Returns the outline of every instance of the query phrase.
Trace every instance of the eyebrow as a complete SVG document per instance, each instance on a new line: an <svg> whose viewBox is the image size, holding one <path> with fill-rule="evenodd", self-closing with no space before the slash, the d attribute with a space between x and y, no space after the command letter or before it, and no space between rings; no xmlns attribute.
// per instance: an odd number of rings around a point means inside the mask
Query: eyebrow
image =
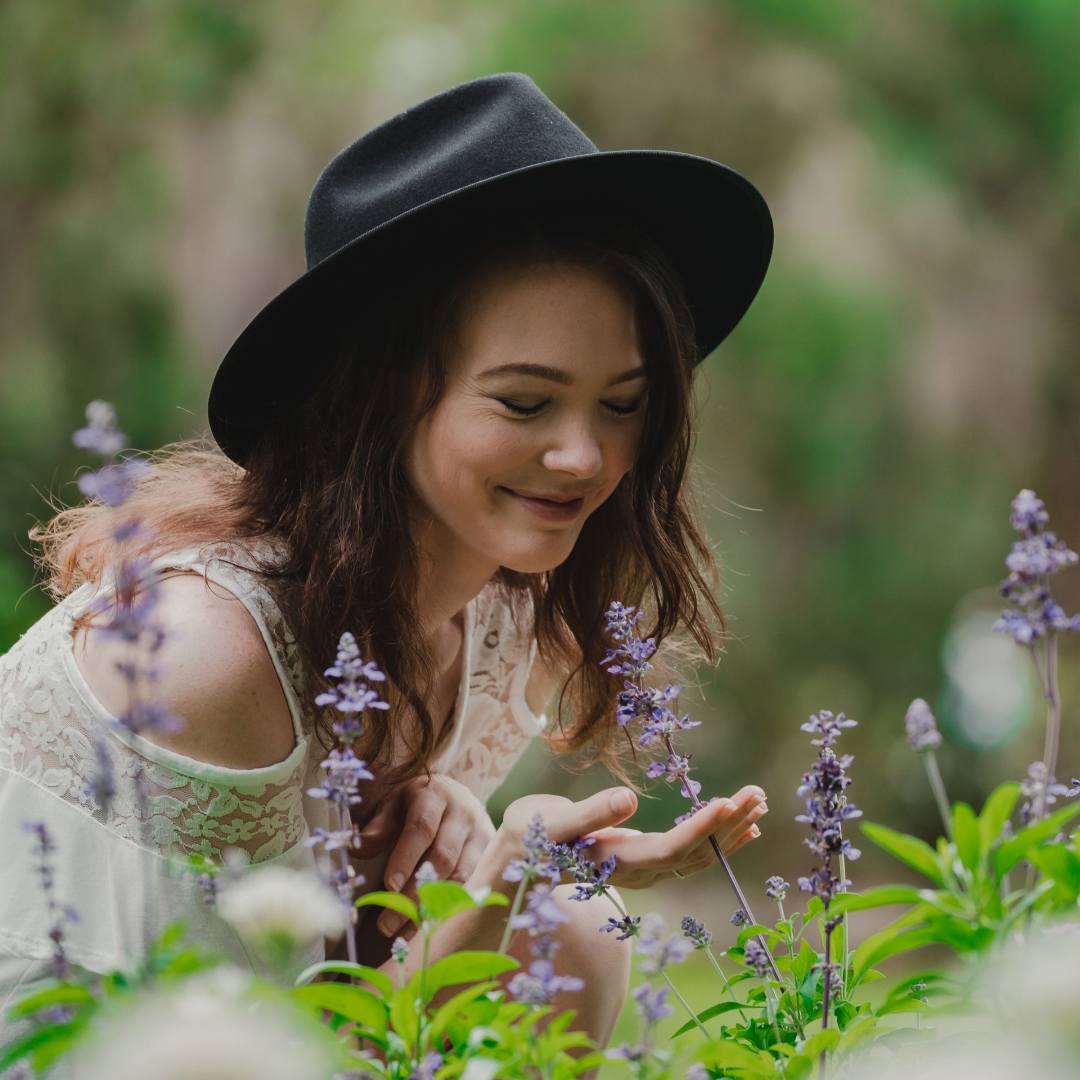
<svg viewBox="0 0 1080 1080"><path fill-rule="evenodd" d="M572 375L563 369L535 363L521 362L501 365L479 373L479 378L510 374L526 375L544 379L566 385L571 385L574 381ZM646 370L642 365L624 372L610 380L607 385L612 386L645 376Z"/></svg>

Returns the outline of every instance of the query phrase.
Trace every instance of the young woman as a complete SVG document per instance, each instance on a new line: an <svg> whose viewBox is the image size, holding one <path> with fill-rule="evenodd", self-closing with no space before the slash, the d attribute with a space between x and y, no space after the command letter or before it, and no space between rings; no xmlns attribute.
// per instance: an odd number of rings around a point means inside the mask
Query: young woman
<svg viewBox="0 0 1080 1080"><path fill-rule="evenodd" d="M57 605L0 660L0 825L6 858L31 864L20 819L44 820L57 843L55 891L81 915L66 932L70 958L96 971L130 963L171 918L185 918L192 938L244 960L234 934L202 900L194 880L169 874L169 853L242 848L254 863L329 867L304 841L327 821L327 803L309 796L330 743L331 716L312 705L342 630L387 674L388 712L370 714L358 752L375 775L356 814L366 888L416 888L411 875L426 858L442 876L508 890L501 874L537 809L555 840L595 833L594 857L619 856L613 883L630 889L712 865L711 834L731 853L756 836L765 793L751 785L658 835L619 827L637 806L614 713L620 682L603 671L605 609L613 599L641 606L667 665L692 655L714 661L725 623L712 593L717 569L697 523L689 477L693 369L739 320L763 279L773 235L766 206L750 183L715 161L662 151L600 152L524 75L494 75L455 87L387 121L341 152L317 180L307 215L308 271L253 319L222 362L210 394L210 440L166 446L122 508L95 503L63 511L34 533ZM155 696L184 726L133 733L114 723L127 701L112 645L85 616L119 555L145 554L161 574L155 615L164 632ZM564 973L585 977L585 989L555 998L601 1043L609 1037L629 981L629 945L596 930L607 918L560 887ZM560 752L587 751L626 783L578 803L541 793L513 802L496 831L484 803L536 734ZM0 899L0 1004L42 976L51 953L50 922L27 872ZM120 778L141 777L146 803L121 795L106 809L87 793L96 730L105 729ZM497 944L505 914L490 908L446 927L432 953ZM391 914L358 929L364 961L383 963L398 923ZM122 514L145 527L119 551L111 536ZM512 949L527 964L527 941Z"/></svg>

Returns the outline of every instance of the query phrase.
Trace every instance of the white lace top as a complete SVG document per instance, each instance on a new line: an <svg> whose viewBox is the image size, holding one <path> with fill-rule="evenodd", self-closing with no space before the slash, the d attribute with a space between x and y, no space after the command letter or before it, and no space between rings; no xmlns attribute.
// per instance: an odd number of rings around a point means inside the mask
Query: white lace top
<svg viewBox="0 0 1080 1080"><path fill-rule="evenodd" d="M303 845L314 827L332 828L328 803L305 794L321 781L325 752L303 716L310 711L295 641L268 589L256 576L221 560L247 562L236 548L213 545L158 558L157 568L199 571L238 597L261 630L289 705L296 740L293 752L274 766L242 770L207 764L161 747L117 724L93 694L74 660L72 624L96 594L89 584L75 590L31 627L0 661L0 847L6 864L0 894L0 1032L7 1036L2 1011L43 974L54 948L48 934L52 920L43 902L31 835L22 829L23 820L44 821L58 849L52 857L56 902L75 906L80 921L65 927L66 952L72 961L97 972L131 966L167 923L181 917L188 923L188 940L216 949L242 965L249 962L234 931L204 902L196 878L171 870L169 855L201 852L219 862L230 845L247 851L253 866L273 863L328 872L328 856ZM456 777L485 802L546 721L529 710L523 693L537 645L519 633L497 589L490 585L466 606L462 674L450 732L430 768ZM105 731L119 790L107 812L85 793L84 784L95 772L94 733ZM381 888L386 855L358 865L369 889ZM134 776L141 771L147 798L142 805L134 796ZM301 961L303 966L324 958L321 939Z"/></svg>

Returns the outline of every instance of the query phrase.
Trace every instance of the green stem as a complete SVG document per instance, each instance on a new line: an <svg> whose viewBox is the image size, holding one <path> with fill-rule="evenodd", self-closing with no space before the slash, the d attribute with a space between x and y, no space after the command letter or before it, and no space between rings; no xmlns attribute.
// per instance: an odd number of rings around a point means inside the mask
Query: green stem
<svg viewBox="0 0 1080 1080"><path fill-rule="evenodd" d="M948 839L953 840L952 816L950 805L941 773L933 750L929 749L923 752L924 763L931 789L938 807Z"/></svg>
<svg viewBox="0 0 1080 1080"><path fill-rule="evenodd" d="M709 1031L698 1017L695 1011L684 998L666 971L662 971L661 974L674 995L706 1038L711 1038Z"/></svg>
<svg viewBox="0 0 1080 1080"><path fill-rule="evenodd" d="M532 877L527 870L523 875L515 894L500 944L497 952L504 954L508 948L513 935L512 920L519 913L524 897L527 884Z"/></svg>
<svg viewBox="0 0 1080 1080"><path fill-rule="evenodd" d="M843 916L844 937L839 986L836 988L837 998L846 997L849 932L848 912L844 911ZM839 855L839 864L841 881L847 881L846 874L845 858L842 851ZM846 892L846 886L841 885L841 891ZM828 956L827 961L832 959Z"/></svg>
<svg viewBox="0 0 1080 1080"><path fill-rule="evenodd" d="M798 987L793 973L792 978L792 1004L793 1008L792 1017L795 1023L800 1038L805 1039L805 1030L802 1022L800 1005L798 995ZM794 966L795 957L794 942L790 937L787 942L789 956ZM782 900L777 900L781 921L787 922Z"/></svg>
<svg viewBox="0 0 1080 1080"><path fill-rule="evenodd" d="M723 983L728 996L739 1005L738 1011L744 1023L748 1025L749 1021L743 1010L742 1005L735 996L733 990L727 977L710 948L706 945L704 951Z"/></svg>

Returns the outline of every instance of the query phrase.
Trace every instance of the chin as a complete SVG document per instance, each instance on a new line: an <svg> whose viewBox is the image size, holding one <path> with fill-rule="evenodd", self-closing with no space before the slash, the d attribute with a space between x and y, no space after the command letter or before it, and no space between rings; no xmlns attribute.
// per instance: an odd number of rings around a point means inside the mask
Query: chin
<svg viewBox="0 0 1080 1080"><path fill-rule="evenodd" d="M573 544L569 547L554 555L549 551L507 551L499 561L500 565L506 569L520 573L531 574L545 573L554 569L566 561L572 552Z"/></svg>

